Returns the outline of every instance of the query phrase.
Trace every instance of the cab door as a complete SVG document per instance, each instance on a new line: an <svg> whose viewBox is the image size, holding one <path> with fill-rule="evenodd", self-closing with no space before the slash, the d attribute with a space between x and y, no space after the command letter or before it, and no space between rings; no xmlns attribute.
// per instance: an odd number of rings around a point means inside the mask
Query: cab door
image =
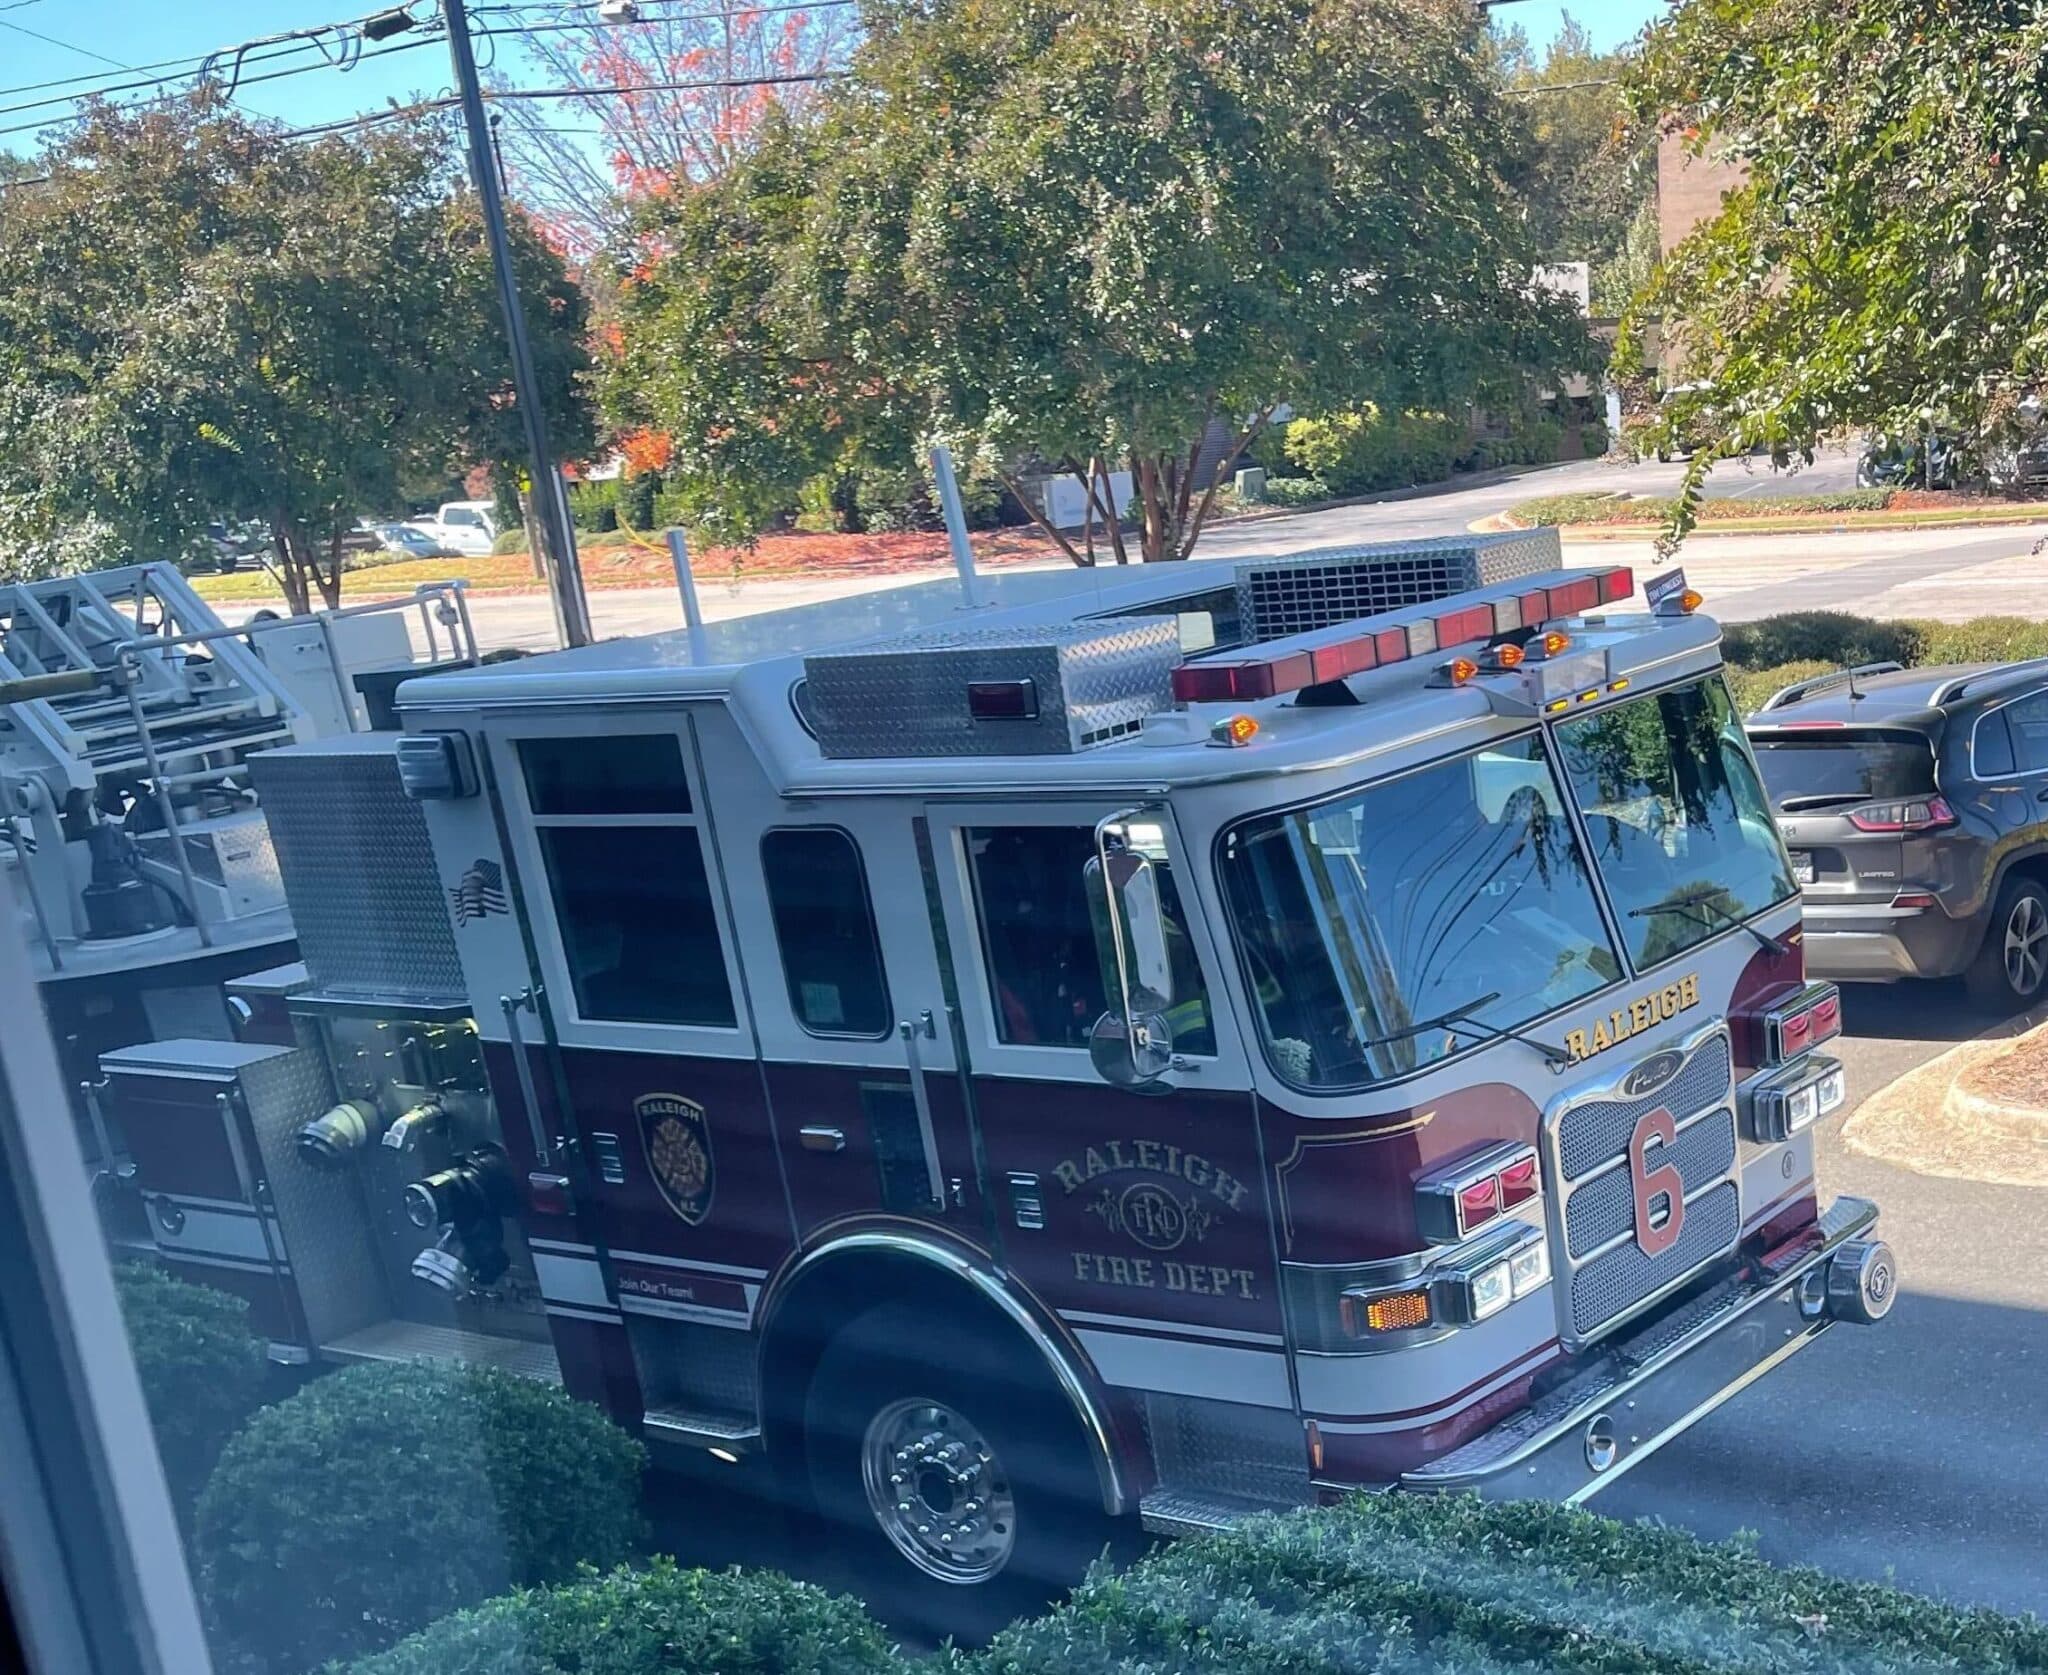
<svg viewBox="0 0 2048 1675"><path fill-rule="evenodd" d="M1158 812L1161 890L1172 954L1174 1061L1158 1090L1142 1093L1110 1086L1092 1065L1088 1033L1113 1001L1090 902L1096 824L1122 805L1045 801L927 806L922 850L954 992L964 1087L989 1196L990 1236L1009 1272L1072 1329L1109 1384L1274 1407L1290 1406L1270 1208L1246 1057L1223 998L1221 954L1169 815Z"/></svg>

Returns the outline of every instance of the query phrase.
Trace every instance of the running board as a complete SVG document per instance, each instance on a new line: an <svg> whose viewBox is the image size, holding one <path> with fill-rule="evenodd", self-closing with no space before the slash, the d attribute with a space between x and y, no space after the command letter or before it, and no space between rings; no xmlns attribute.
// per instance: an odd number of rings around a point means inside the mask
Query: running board
<svg viewBox="0 0 2048 1675"><path fill-rule="evenodd" d="M761 1433L758 1424L746 1418L667 1407L649 1407L644 1411L643 1426L653 1439L678 1445L725 1451L735 1455L754 1452L760 1447Z"/></svg>
<svg viewBox="0 0 2048 1675"><path fill-rule="evenodd" d="M1266 1502L1195 1490L1159 1487L1144 1495L1140 1502L1140 1523L1147 1532L1176 1538L1217 1533L1235 1528L1243 1520L1256 1516L1293 1510L1303 1502Z"/></svg>

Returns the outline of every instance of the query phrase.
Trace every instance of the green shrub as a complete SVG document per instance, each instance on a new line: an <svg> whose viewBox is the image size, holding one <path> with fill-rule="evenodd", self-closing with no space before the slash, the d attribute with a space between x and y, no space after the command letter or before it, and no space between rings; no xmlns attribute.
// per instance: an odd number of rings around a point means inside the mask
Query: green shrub
<svg viewBox="0 0 2048 1675"><path fill-rule="evenodd" d="M389 1650L348 1665L344 1675L710 1675L883 1675L906 1668L859 1603L772 1572L682 1570L663 1558L644 1571L621 1570L558 1587L510 1595L442 1620Z"/></svg>
<svg viewBox="0 0 2048 1675"><path fill-rule="evenodd" d="M1328 484L1334 494L1345 496L1446 480L1457 462L1470 452L1468 427L1462 421L1435 414L1403 413L1388 418L1369 406L1360 410L1293 420L1286 428L1286 453L1299 470Z"/></svg>
<svg viewBox="0 0 2048 1675"><path fill-rule="evenodd" d="M527 535L523 525L515 525L508 528L494 539L491 550L494 555L528 551Z"/></svg>
<svg viewBox="0 0 2048 1675"><path fill-rule="evenodd" d="M1785 663L1762 669L1750 669L1732 665L1726 671L1738 714L1745 716L1752 714L1774 693L1787 685L1831 672L1838 665L1816 660L1806 660Z"/></svg>
<svg viewBox="0 0 2048 1675"><path fill-rule="evenodd" d="M664 530L685 525L689 521L687 491L680 488L665 488L656 495L654 506L654 521L657 528Z"/></svg>
<svg viewBox="0 0 2048 1675"><path fill-rule="evenodd" d="M1358 1498L1334 1509L1257 1520L1226 1536L1166 1548L1120 1576L1098 1572L1053 1614L1012 1627L967 1664L975 1675L1091 1675L1112 1670L1232 1671L1232 1675L1508 1675L1844 1675L1913 1669L2037 1670L2048 1657L2048 1631L2033 1620L1959 1611L1892 1589L1769 1565L1744 1544L1707 1544L1676 1530L1618 1524L1571 1508L1393 1494Z"/></svg>
<svg viewBox="0 0 2048 1675"><path fill-rule="evenodd" d="M2015 617L1980 617L1961 624L1928 623L1921 625L1926 636L1918 661L1931 664L2017 661L2048 656L2048 624Z"/></svg>
<svg viewBox="0 0 2048 1675"><path fill-rule="evenodd" d="M618 479L599 481L586 481L569 484L567 494L572 524L577 531L595 533L617 529L620 486Z"/></svg>
<svg viewBox="0 0 2048 1675"><path fill-rule="evenodd" d="M1748 668L1766 668L1788 663L1814 661L1841 667L1891 660L1908 665L1928 661L1924 654L1931 625L1910 620L1881 621L1841 612L1811 611L1781 614L1724 628L1724 655L1728 662Z"/></svg>
<svg viewBox="0 0 2048 1675"><path fill-rule="evenodd" d="M1310 475L1267 479L1265 502L1280 507L1296 507L1317 504L1333 498L1333 492L1329 484L1318 477Z"/></svg>
<svg viewBox="0 0 2048 1675"><path fill-rule="evenodd" d="M263 1341L249 1327L247 1301L212 1287L182 1282L151 1263L130 1263L115 1268L115 1281L131 1347L172 1497L181 1520L189 1520L192 1508L226 1441L267 1396L271 1374Z"/></svg>
<svg viewBox="0 0 2048 1675"><path fill-rule="evenodd" d="M261 1411L229 1442L200 1500L193 1547L204 1598L225 1640L283 1670L377 1648L456 1609L505 1591L567 1578L583 1563L609 1567L629 1556L639 1538L638 1489L645 1450L596 1410L551 1387L499 1372L420 1364L364 1364L318 1379L285 1401Z"/></svg>
<svg viewBox="0 0 2048 1675"><path fill-rule="evenodd" d="M643 471L623 478L618 482L615 503L615 524L645 533L653 523L660 485L660 478L652 472Z"/></svg>

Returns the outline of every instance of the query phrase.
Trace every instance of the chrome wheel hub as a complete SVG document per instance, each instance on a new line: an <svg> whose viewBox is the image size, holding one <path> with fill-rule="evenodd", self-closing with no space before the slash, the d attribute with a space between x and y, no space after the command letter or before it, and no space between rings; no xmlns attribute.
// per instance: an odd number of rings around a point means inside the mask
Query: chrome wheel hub
<svg viewBox="0 0 2048 1675"><path fill-rule="evenodd" d="M1009 1481L993 1450L972 1423L943 1403L915 1397L891 1403L876 1414L867 1427L861 1450L863 1484L872 1513L889 1541L920 1570L943 1581L970 1584L987 1581L1005 1566L1015 1545L1015 1505Z"/></svg>
<svg viewBox="0 0 2048 1675"><path fill-rule="evenodd" d="M2004 966L2009 983L2015 994L2030 999L2042 985L2044 973L2048 973L2048 915L2035 895L2024 895L2016 904L2008 920L2004 935Z"/></svg>

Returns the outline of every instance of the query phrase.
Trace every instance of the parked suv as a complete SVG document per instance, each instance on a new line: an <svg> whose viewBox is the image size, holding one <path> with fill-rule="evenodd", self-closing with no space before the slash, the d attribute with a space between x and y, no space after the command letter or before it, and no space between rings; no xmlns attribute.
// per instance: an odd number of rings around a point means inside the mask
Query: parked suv
<svg viewBox="0 0 2048 1675"><path fill-rule="evenodd" d="M2048 988L2048 662L1905 669L1894 663L1874 664L1797 683L1775 693L1746 725L1803 894L1806 968L1813 976L1882 981L1962 975L1980 1003L2004 1009L2030 1004Z"/></svg>

